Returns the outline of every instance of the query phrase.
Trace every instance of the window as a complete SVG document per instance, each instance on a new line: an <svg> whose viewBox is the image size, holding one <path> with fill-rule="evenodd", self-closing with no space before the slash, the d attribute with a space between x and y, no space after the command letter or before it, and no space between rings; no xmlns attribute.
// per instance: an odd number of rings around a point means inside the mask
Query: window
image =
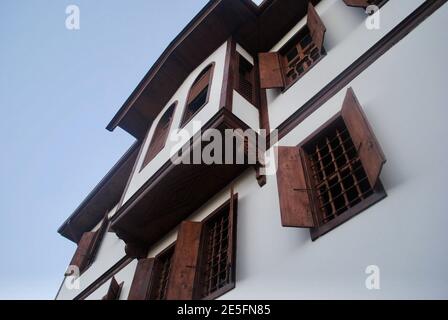
<svg viewBox="0 0 448 320"><path fill-rule="evenodd" d="M354 94L349 88L341 112L310 136L298 147L279 147L278 159L279 163L277 177L279 192L282 221L283 226L296 227L306 227L310 228L313 241L386 196L379 178L382 167L386 160L380 147Z"/></svg>
<svg viewBox="0 0 448 320"><path fill-rule="evenodd" d="M308 71L321 60L325 53L325 50L317 47L311 35L309 28L307 27L301 29L280 52L281 66L284 71L285 83L285 87L288 87L298 80Z"/></svg>
<svg viewBox="0 0 448 320"><path fill-rule="evenodd" d="M150 299L155 300L166 300L166 295L168 280L170 275L172 259L174 252L174 244L168 248L158 255L155 259L155 263L153 277L152 281L153 285L151 290Z"/></svg>
<svg viewBox="0 0 448 320"><path fill-rule="evenodd" d="M233 284L234 280L234 264L231 263L232 259L231 255L233 251L234 240L232 234L230 233L232 229L231 225L230 208L228 204L216 211L204 224L202 234L200 260L200 268L197 291L198 298L210 298L221 292Z"/></svg>
<svg viewBox="0 0 448 320"><path fill-rule="evenodd" d="M172 121L174 116L174 112L177 105L177 101L170 106L160 119L155 129L149 146L145 156L141 170L164 148L170 129Z"/></svg>
<svg viewBox="0 0 448 320"><path fill-rule="evenodd" d="M77 249L70 263L70 266L78 268L80 273L83 273L93 263L95 259L101 243L103 238L109 227L109 223L108 214L106 214L102 221L100 226L98 230L90 232L85 232L78 243ZM74 272L71 268L65 272L65 276L70 276Z"/></svg>
<svg viewBox="0 0 448 320"><path fill-rule="evenodd" d="M303 28L277 52L259 53L260 83L261 88L280 88L285 89L291 86L322 59L326 53L323 45L326 28L318 14L311 3L309 2L307 20L307 25Z"/></svg>
<svg viewBox="0 0 448 320"><path fill-rule="evenodd" d="M214 67L214 63L205 68L199 75L193 83L187 98L187 102L182 118L181 123L181 127L191 120L208 102L210 91Z"/></svg>
<svg viewBox="0 0 448 320"><path fill-rule="evenodd" d="M241 55L237 53L237 60L238 72L236 73L235 90L240 94L247 100L254 105L256 105L256 99L255 84L254 86L255 80L255 67Z"/></svg>
<svg viewBox="0 0 448 320"><path fill-rule="evenodd" d="M202 222L196 222L184 221L180 227L173 257L171 261L171 267L166 294L167 299L183 300L198 299L215 299L235 287L235 277L236 257L235 253L236 239L236 225L237 195L232 192L231 198Z"/></svg>

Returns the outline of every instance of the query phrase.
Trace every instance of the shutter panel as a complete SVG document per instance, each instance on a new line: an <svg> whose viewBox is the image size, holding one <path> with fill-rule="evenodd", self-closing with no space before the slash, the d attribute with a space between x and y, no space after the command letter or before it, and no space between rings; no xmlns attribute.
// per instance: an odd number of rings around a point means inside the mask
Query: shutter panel
<svg viewBox="0 0 448 320"><path fill-rule="evenodd" d="M123 286L124 282L121 282L119 285L118 283L115 278L116 277L112 277L107 294L101 299L104 300L118 300Z"/></svg>
<svg viewBox="0 0 448 320"><path fill-rule="evenodd" d="M356 97L352 88L349 88L344 101L341 113L345 123L349 131L351 137L355 145L358 149L360 159L368 177L370 183L373 188L376 186L383 165L386 161L384 154L373 132L361 107Z"/></svg>
<svg viewBox="0 0 448 320"><path fill-rule="evenodd" d="M369 6L368 0L343 0L347 6L359 7L363 7L365 8Z"/></svg>
<svg viewBox="0 0 448 320"><path fill-rule="evenodd" d="M154 258L147 259L139 259L131 286L129 295L127 300L148 300L149 296L150 288L154 265Z"/></svg>
<svg viewBox="0 0 448 320"><path fill-rule="evenodd" d="M229 226L228 235L229 233L228 242L228 248L227 252L228 256L228 262L231 268L230 277L231 277L230 281L234 283L236 281L235 277L236 263L236 254L235 250L236 242L236 229L237 217L236 219L237 213L238 195L234 193L233 185L231 188L230 195L229 219Z"/></svg>
<svg viewBox="0 0 448 320"><path fill-rule="evenodd" d="M92 249L95 242L96 236L96 232L85 232L82 236L78 244L78 247L70 263L70 266L78 266L80 273L87 267L90 259ZM66 272L66 276L70 275L70 273Z"/></svg>
<svg viewBox="0 0 448 320"><path fill-rule="evenodd" d="M284 82L281 65L280 63L279 54L275 52L269 52L267 53L259 53L259 63L260 81L260 85L262 89L273 88L284 88Z"/></svg>
<svg viewBox="0 0 448 320"><path fill-rule="evenodd" d="M183 222L180 227L177 240L171 268L171 275L168 282L167 295L167 300L189 300L193 299L193 293L197 267L198 263L199 250L202 227L202 223L196 222Z"/></svg>
<svg viewBox="0 0 448 320"><path fill-rule="evenodd" d="M306 185L305 175L300 155L299 148L295 147L278 147L278 159L277 178L280 206L282 225L285 227L296 227L309 228L314 227L314 224L307 184Z"/></svg>
<svg viewBox="0 0 448 320"><path fill-rule="evenodd" d="M326 28L317 12L314 7L310 1L308 8L307 24L314 42L314 43L321 52L323 48L323 47L325 32L326 32Z"/></svg>
<svg viewBox="0 0 448 320"><path fill-rule="evenodd" d="M205 74L200 77L193 85L191 89L187 103L188 104L192 102L205 88L209 85L212 68L213 67L209 67Z"/></svg>

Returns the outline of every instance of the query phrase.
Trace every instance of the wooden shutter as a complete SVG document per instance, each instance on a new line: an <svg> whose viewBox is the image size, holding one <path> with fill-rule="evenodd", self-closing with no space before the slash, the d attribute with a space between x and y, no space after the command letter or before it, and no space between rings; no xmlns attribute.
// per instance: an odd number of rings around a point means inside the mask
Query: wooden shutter
<svg viewBox="0 0 448 320"><path fill-rule="evenodd" d="M262 89L273 88L282 88L285 86L282 70L278 52L268 52L266 53L259 53L259 63L260 81L260 85Z"/></svg>
<svg viewBox="0 0 448 320"><path fill-rule="evenodd" d="M210 66L205 72L205 73L196 80L191 89L189 95L187 102L187 104L191 103L209 84L212 71L212 66Z"/></svg>
<svg viewBox="0 0 448 320"><path fill-rule="evenodd" d="M116 277L112 277L107 294L101 299L104 300L118 300L123 286L124 282L121 282L119 285L118 283L115 278Z"/></svg>
<svg viewBox="0 0 448 320"><path fill-rule="evenodd" d="M227 252L228 256L228 262L230 266L231 270L230 275L231 279L230 280L233 284L236 280L236 276L235 272L236 268L236 243L237 239L236 234L237 213L238 195L234 193L233 185L230 191L229 217L229 226L228 235L229 233L228 242L228 248Z"/></svg>
<svg viewBox="0 0 448 320"><path fill-rule="evenodd" d="M323 47L325 32L326 32L326 28L311 2L310 2L308 6L308 9L307 24L310 31L311 36L313 39L314 43L319 50L322 51Z"/></svg>
<svg viewBox="0 0 448 320"><path fill-rule="evenodd" d="M343 0L347 6L359 7L363 7L365 8L369 6L370 5L368 1L369 0Z"/></svg>
<svg viewBox="0 0 448 320"><path fill-rule="evenodd" d="M127 300L148 300L149 296L153 271L154 265L154 258L147 259L139 259L131 286L129 295Z"/></svg>
<svg viewBox="0 0 448 320"><path fill-rule="evenodd" d="M373 188L376 186L383 165L386 161L384 154L373 132L361 107L356 97L352 88L349 88L344 101L341 113L345 123L349 131L351 137L358 151L360 159L365 170L370 183Z"/></svg>
<svg viewBox="0 0 448 320"><path fill-rule="evenodd" d="M196 222L183 222L180 227L177 240L171 268L171 275L168 282L167 295L167 300L189 300L193 299L194 290L194 286L198 264L199 249L202 227L202 223Z"/></svg>
<svg viewBox="0 0 448 320"><path fill-rule="evenodd" d="M96 232L85 232L82 236L78 244L78 247L70 263L70 266L78 266L80 273L87 267L90 260L92 249L96 239ZM65 275L67 276L71 274L68 270Z"/></svg>
<svg viewBox="0 0 448 320"><path fill-rule="evenodd" d="M278 156L277 179L282 225L285 227L298 227L309 228L315 226L310 203L309 190L306 183L304 170L301 159L298 147L278 147Z"/></svg>

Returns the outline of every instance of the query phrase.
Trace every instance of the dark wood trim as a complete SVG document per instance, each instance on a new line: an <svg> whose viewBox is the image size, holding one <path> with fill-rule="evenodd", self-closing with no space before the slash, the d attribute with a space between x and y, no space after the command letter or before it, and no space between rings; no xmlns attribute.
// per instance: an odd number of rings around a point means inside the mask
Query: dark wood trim
<svg viewBox="0 0 448 320"><path fill-rule="evenodd" d="M404 38L420 24L444 4L448 0L427 0L366 52L314 96L303 105L297 108L295 112L286 120L278 126L278 132L279 140L284 137L307 118L352 81L372 64Z"/></svg>
<svg viewBox="0 0 448 320"><path fill-rule="evenodd" d="M202 69L198 76L193 82L188 92L182 114L181 119L179 126L179 128L183 128L208 104L212 88L213 80L216 62L212 62ZM187 112L187 108L189 104L189 98L194 85L199 78L199 76L205 69L210 68L209 80L206 100L201 107L199 107L197 111L192 114L189 118L185 118Z"/></svg>
<svg viewBox="0 0 448 320"><path fill-rule="evenodd" d="M74 298L73 300L83 300L89 296L110 279L125 267L131 262L133 261L133 259L126 256L121 259L113 266L102 275Z"/></svg>
<svg viewBox="0 0 448 320"><path fill-rule="evenodd" d="M266 89L260 89L260 73L259 66L258 57L254 57L255 79L255 87L258 88L257 93L257 103L259 114L259 121L260 129L266 130L266 134L270 134L270 127L268 110L267 101L267 96Z"/></svg>
<svg viewBox="0 0 448 320"><path fill-rule="evenodd" d="M236 43L233 37L230 37L227 41L227 47L225 61L224 70L224 74L222 88L220 100L220 108L226 108L230 111L232 111L233 105L233 92L235 75L236 69L235 71L236 49Z"/></svg>

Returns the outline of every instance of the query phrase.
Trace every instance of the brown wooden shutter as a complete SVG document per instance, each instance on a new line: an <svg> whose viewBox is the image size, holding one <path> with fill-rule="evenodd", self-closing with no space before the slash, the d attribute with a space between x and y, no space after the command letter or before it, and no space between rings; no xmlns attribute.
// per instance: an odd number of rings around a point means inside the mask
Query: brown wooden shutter
<svg viewBox="0 0 448 320"><path fill-rule="evenodd" d="M309 29L315 45L317 46L320 51L322 51L323 47L325 32L326 32L326 28L317 12L314 7L310 2L308 6L308 10L307 23Z"/></svg>
<svg viewBox="0 0 448 320"><path fill-rule="evenodd" d="M365 170L370 183L372 187L376 186L383 165L386 161L384 154L373 132L361 107L356 97L352 88L349 88L344 101L341 113L345 123L349 131L351 137L358 151L360 159Z"/></svg>
<svg viewBox="0 0 448 320"><path fill-rule="evenodd" d="M78 244L78 247L70 263L70 266L78 266L80 273L87 267L90 260L91 252L96 239L96 232L85 232L82 236ZM71 274L68 270L65 275L67 276Z"/></svg>
<svg viewBox="0 0 448 320"><path fill-rule="evenodd" d="M139 259L131 286L129 295L127 300L148 300L149 296L153 271L154 265L154 258L150 258L146 259Z"/></svg>
<svg viewBox="0 0 448 320"><path fill-rule="evenodd" d="M298 147L278 147L278 156L277 179L282 225L285 227L298 227L309 228L315 226L310 203L309 190L305 179L305 175Z"/></svg>
<svg viewBox="0 0 448 320"><path fill-rule="evenodd" d="M369 6L368 0L342 0L344 1L346 5L356 7L363 7L365 8Z"/></svg>
<svg viewBox="0 0 448 320"><path fill-rule="evenodd" d="M190 91L189 98L188 96L187 104L191 103L209 84L212 70L212 67L209 67L207 71L198 79L196 81L193 85Z"/></svg>
<svg viewBox="0 0 448 320"><path fill-rule="evenodd" d="M268 52L266 53L259 53L259 63L260 81L260 85L262 89L273 88L282 88L285 86L282 70L278 52Z"/></svg>
<svg viewBox="0 0 448 320"><path fill-rule="evenodd" d="M124 282L121 282L119 285L118 283L115 278L116 277L112 277L107 294L101 299L104 300L118 300L123 286Z"/></svg>
<svg viewBox="0 0 448 320"><path fill-rule="evenodd" d="M195 278L198 265L198 261L200 242L202 227L202 223L196 222L183 222L180 227L177 240L171 268L171 275L168 282L167 293L167 300L189 300L193 299Z"/></svg>
<svg viewBox="0 0 448 320"><path fill-rule="evenodd" d="M228 262L232 271L230 273L230 277L231 277L230 281L234 283L236 281L235 277L236 261L236 240L237 242L236 233L237 213L238 195L234 193L233 185L230 191L229 219L229 228L228 235L229 233L228 242L228 248L227 252L228 256Z"/></svg>

